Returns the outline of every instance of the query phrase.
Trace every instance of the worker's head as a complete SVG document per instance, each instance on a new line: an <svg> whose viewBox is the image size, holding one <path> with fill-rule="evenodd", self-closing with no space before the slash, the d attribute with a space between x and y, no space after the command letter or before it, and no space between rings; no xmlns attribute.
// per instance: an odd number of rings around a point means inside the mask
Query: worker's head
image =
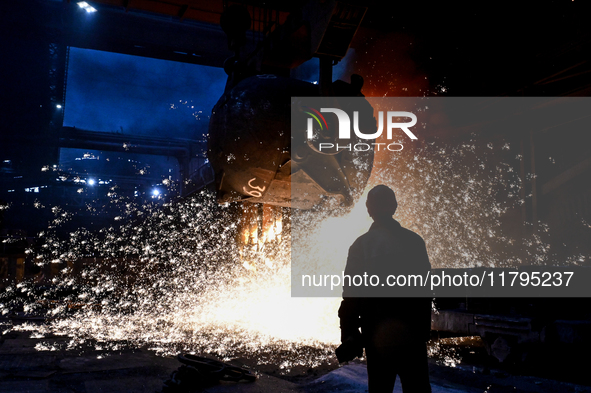
<svg viewBox="0 0 591 393"><path fill-rule="evenodd" d="M384 185L378 185L371 189L368 194L366 205L368 213L374 220L382 218L388 218L393 216L397 208L397 200L394 191L390 188Z"/></svg>

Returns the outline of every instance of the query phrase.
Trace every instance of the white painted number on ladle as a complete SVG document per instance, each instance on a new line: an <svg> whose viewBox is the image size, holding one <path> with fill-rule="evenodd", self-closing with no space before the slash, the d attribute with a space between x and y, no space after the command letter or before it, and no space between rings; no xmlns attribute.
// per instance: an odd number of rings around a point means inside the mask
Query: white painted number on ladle
<svg viewBox="0 0 591 393"><path fill-rule="evenodd" d="M247 190L246 186L243 187L243 191L247 194L254 197L262 197L262 193L265 191L266 187L260 187L252 185L251 183L256 180L256 177L249 180L248 185L252 190Z"/></svg>

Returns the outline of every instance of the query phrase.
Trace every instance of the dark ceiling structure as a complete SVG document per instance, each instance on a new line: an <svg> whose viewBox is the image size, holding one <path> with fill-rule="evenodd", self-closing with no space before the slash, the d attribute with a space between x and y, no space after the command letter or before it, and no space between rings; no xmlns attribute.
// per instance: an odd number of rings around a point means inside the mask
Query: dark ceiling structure
<svg viewBox="0 0 591 393"><path fill-rule="evenodd" d="M360 35L360 39L373 35L396 32L407 34L415 38L414 61L434 79L444 79L457 85L456 92L462 95L588 95L591 87L589 75L591 68L587 59L591 49L591 34L587 26L582 1L540 1L533 7L518 7L510 2L498 2L460 7L441 2L393 2L389 4L373 0L360 2L356 0L347 2L369 7L361 28L370 32ZM224 35L219 26L219 19L224 9L232 4L243 4L248 9L253 21L250 33L254 36L267 33L285 22L289 13L298 11L306 1L256 1L230 2L222 0L101 0L90 2L99 10L96 14L92 33L80 16L69 14L65 39L73 46L102 48L130 54L145 55L209 65L221 66L228 53ZM76 3L68 1L65 9ZM364 46L358 40L353 46Z"/></svg>
<svg viewBox="0 0 591 393"><path fill-rule="evenodd" d="M366 94L397 96L429 95L462 96L587 96L591 94L591 35L583 2L567 0L540 1L533 7L517 7L510 2L474 3L467 7L455 7L443 2L420 1L388 3L372 0L347 2L367 7L367 12L351 45L357 55L350 71L361 74L366 80ZM242 4L248 11L252 21L244 51L253 51L264 37L286 23L290 14L297 15L306 2L302 0L286 2L277 0L232 2L224 0L102 0L86 2L97 12L88 12L78 1L66 0L3 1L0 6L1 94L3 123L2 150L16 162L20 159L13 154L16 144L26 141L42 147L35 156L46 162L55 161L57 143L63 112L55 108L65 103L68 47L91 49L220 67L233 54L220 24L221 13L233 4ZM405 78L405 72L420 76L424 81L419 89L415 79ZM24 168L39 168L39 162L19 160ZM298 50L297 31L287 31L295 38L289 51ZM392 80L397 80L397 88L388 87ZM287 43L291 37L280 37Z"/></svg>

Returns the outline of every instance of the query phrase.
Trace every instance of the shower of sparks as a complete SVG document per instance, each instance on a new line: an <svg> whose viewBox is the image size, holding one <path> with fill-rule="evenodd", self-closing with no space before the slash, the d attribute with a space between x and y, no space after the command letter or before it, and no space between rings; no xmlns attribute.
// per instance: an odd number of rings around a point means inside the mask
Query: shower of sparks
<svg viewBox="0 0 591 393"><path fill-rule="evenodd" d="M293 239L298 250L293 268L303 274L321 274L343 271L347 255L348 246L372 224L365 210L365 200L368 190L379 183L387 185L395 190L398 202L398 209L394 217L404 226L418 233L425 239L432 268L511 267L553 263L548 242L549 228L541 222L533 234L526 236L520 225L508 225L504 220L508 212L518 211L518 220L521 216L519 209L527 201L520 195L522 181L514 167L519 167L519 158L515 159L509 143L479 142L475 135L460 143L454 145L440 141L425 143L410 159L393 156L393 160L374 169L368 185L359 201L351 210L341 214L335 214L333 206L320 212L296 214L292 218L292 232L313 233L307 236L298 236ZM315 231L311 231L310 227L316 225ZM500 161L499 156L509 161ZM323 214L328 217L319 219Z"/></svg>
<svg viewBox="0 0 591 393"><path fill-rule="evenodd" d="M372 224L366 214L363 197L352 209L340 213L306 212L294 214L290 223L276 220L272 230L283 234L265 232L266 245L245 253L237 225L243 208L239 205L219 206L207 191L175 204L138 206L113 192L113 203L123 204L117 224L94 233L81 228L64 239L53 234L53 229L71 218L71 214L59 206L50 207L55 217L48 230L39 235L38 246L27 250L28 257L53 275L44 281L40 277L9 286L1 296L0 310L4 315L18 310L31 314L45 314L49 321L43 326L15 325L14 329L31 330L35 335L62 334L72 338L62 346L72 349L88 345L107 350L144 346L166 355L187 352L210 354L226 359L247 356L255 358L261 363L276 364L286 370L298 365L312 367L334 361L334 350L340 338L337 314L340 298L292 298L290 294L292 238L306 245L316 259L344 267L348 246ZM513 168L518 162L505 164L497 160L500 149L515 157L508 144L479 146L474 140L451 147L440 142L425 145L413 159L394 163L405 170L381 170L374 174L366 190L379 183L392 185L398 195L399 209L395 217L425 238L433 267L501 266L546 262L550 251L543 239L545 228L526 241L525 253L514 252L521 241L503 233L501 219L507 210L524 203L520 196L521 180ZM446 364L458 364L453 354L443 354ZM39 350L52 350L39 343Z"/></svg>
<svg viewBox="0 0 591 393"><path fill-rule="evenodd" d="M507 161L510 154L510 145L506 143L496 145L491 142L485 142L475 135L456 144L446 144L439 140L424 144L419 153L405 162L394 162L400 169L396 171L383 170L375 174L374 182L391 185L397 194L399 206L396 216L403 225L422 235L427 244L432 266L436 268L496 267L517 266L533 262L518 252L516 239L506 233L502 219L507 212L524 204L525 200L520 195L522 180L515 169L519 164L518 160L504 162L499 160L500 156ZM547 246L542 237L530 241L530 248L542 248ZM540 253L536 251L540 263L545 262L548 256L547 252Z"/></svg>
<svg viewBox="0 0 591 393"><path fill-rule="evenodd" d="M158 208L147 206L126 206L127 224L103 229L95 234L82 228L70 234L68 239L60 239L49 231L40 234L41 246L28 250L38 265L48 265L57 272L48 285L38 286L33 281L20 283L8 288L2 299L3 315L21 307L27 314L48 310L49 323L43 326L18 325L17 329L34 329L38 334L57 333L73 337L65 348L72 349L96 342L104 349L116 350L124 347L145 345L163 355L190 352L207 353L226 359L239 356L254 356L264 363L282 364L285 369L300 364L311 366L327 362L338 340L337 299L295 299L290 297L290 259L289 236L283 238L280 243L248 254L255 269L246 269L241 262L236 225L242 208L235 206L219 206L212 195L204 192L192 199ZM55 227L69 218L59 206L53 208Z"/></svg>

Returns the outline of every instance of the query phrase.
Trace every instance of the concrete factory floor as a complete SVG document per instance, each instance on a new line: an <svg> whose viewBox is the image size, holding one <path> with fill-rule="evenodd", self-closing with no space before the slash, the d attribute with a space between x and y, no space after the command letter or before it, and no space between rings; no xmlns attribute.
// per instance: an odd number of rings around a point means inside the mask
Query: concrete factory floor
<svg viewBox="0 0 591 393"><path fill-rule="evenodd" d="M148 349L127 350L111 353L95 350L81 351L50 350L68 342L70 338L62 336L31 338L31 332L4 332L0 340L0 392L40 392L83 392L90 393L107 392L112 393L161 392L165 382L180 365L177 359L157 356ZM225 393L239 392L256 393L299 392L303 393L336 392L363 392L367 390L365 365L360 361L338 368L334 366L282 375L268 366L259 369L255 364L249 366L260 374L257 382L225 382L206 388L196 388L190 392ZM504 372L483 372L471 367L447 367L438 365L433 360L430 366L433 393L486 392L490 393L507 392L577 392L591 392L590 387L532 377L514 376ZM394 392L401 392L399 382Z"/></svg>

